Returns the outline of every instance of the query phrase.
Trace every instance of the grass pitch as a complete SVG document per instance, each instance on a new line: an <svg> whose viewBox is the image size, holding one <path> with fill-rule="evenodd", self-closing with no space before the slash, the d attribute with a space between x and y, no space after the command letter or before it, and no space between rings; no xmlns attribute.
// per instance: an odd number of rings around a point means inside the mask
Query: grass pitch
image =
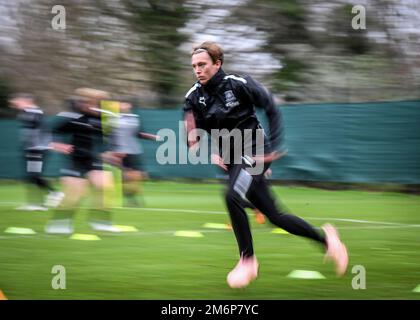
<svg viewBox="0 0 420 320"><path fill-rule="evenodd" d="M218 184L192 184L173 182L148 182L144 186L145 208L113 208L115 225L135 226L139 231L110 234L92 231L88 225L86 208L80 208L75 220L75 233L97 235L100 241L73 240L68 236L54 236L43 233L44 225L53 212L25 212L14 209L23 201L24 190L21 184L0 184L0 288L8 299L264 299L420 299L420 293L412 291L420 284L420 197L406 194L358 191L330 191L300 187L273 187L274 192L294 213L319 227L327 221L336 225L349 250L350 260L348 274L340 279L335 277L332 264L323 264L323 253L320 247L309 240L290 235L270 233L274 228L271 224L258 225L250 212L256 254L260 263L260 277L244 290L231 290L226 283L226 275L237 263L237 247L233 232L229 230L204 228L205 223L229 223L222 197L223 186ZM57 264L65 267L66 290L53 289L52 282L55 275L52 270ZM296 279L286 277L292 270L307 270L320 272L326 279ZM9 227L30 228L37 233L32 235L17 235L3 232ZM351 283L360 283L361 265L366 272L366 289L354 289ZM175 231L199 231L204 237L176 237Z"/></svg>

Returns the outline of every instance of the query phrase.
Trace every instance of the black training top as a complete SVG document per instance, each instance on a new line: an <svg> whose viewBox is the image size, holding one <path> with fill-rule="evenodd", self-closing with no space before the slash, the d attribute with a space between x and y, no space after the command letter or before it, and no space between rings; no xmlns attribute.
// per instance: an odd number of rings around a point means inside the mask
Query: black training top
<svg viewBox="0 0 420 320"><path fill-rule="evenodd" d="M96 158L97 153L103 151L103 135L101 123L101 118L88 115L76 112L62 112L58 114L59 124L54 128L53 132L55 136L54 141L59 141L60 139L56 136L71 135L71 140L69 143L74 146L74 150L70 157L77 158L92 159Z"/></svg>
<svg viewBox="0 0 420 320"><path fill-rule="evenodd" d="M219 71L203 86L197 81L186 95L185 100L184 112L191 111L193 112L197 128L203 129L209 133L214 129L226 129L230 131L236 128L240 130L249 129L255 131L262 128L256 114L255 107L264 109L268 120L270 133L268 138L264 133L264 154L279 150L282 142L283 130L282 117L279 109L275 105L272 95L264 87L249 76L227 75L221 68ZM255 148L256 139L254 133L252 136L252 147Z"/></svg>

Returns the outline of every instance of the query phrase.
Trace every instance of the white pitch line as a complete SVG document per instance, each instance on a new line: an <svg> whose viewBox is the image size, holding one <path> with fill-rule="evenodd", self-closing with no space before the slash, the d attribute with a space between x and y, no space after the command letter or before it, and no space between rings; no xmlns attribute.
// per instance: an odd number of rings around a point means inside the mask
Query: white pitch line
<svg viewBox="0 0 420 320"><path fill-rule="evenodd" d="M156 211L172 213L186 213L207 214L228 215L228 211L211 211L207 210L185 209L157 208L142 207L138 208L113 207L113 209L123 210L142 211ZM350 222L354 223L371 224L387 225L391 226L412 227L418 227L418 224L409 224L393 222L376 221L355 219L340 218L326 217L328 218L312 217L302 217L302 218L314 220L329 221L327 220L335 221ZM19 203L13 202L0 202L0 206L13 205L19 205ZM247 214L250 216L253 216L252 212ZM87 207L81 207L84 208L89 208Z"/></svg>
<svg viewBox="0 0 420 320"><path fill-rule="evenodd" d="M321 221L327 220L347 222L357 223L370 224L378 224L394 226L409 227L416 227L420 226L415 224L408 224L392 222L377 221L363 220L352 219L342 218L333 218L329 217L325 218L313 217L304 217L305 219L318 220L323 220ZM140 208L131 208L117 207L114 209L131 210L144 210L157 211L166 212L183 213L181 212L190 213L209 214L228 215L228 212L224 211L209 211L203 210L181 209L157 208L146 208L148 207ZM253 216L253 213L249 213L248 216Z"/></svg>
<svg viewBox="0 0 420 320"><path fill-rule="evenodd" d="M353 230L370 229L392 229L411 228L416 228L420 227L420 225L419 224L415 224L411 225L407 224L409 225L390 225L366 226L361 226L363 227L356 226L350 227L352 226L344 226L338 227L339 230L343 230L349 229L347 230L355 229Z"/></svg>
<svg viewBox="0 0 420 320"><path fill-rule="evenodd" d="M159 208L154 208L142 207L136 208L118 207L114 207L111 209L127 210L131 210L136 211L143 210L153 211L172 212L176 213L181 212L191 213L212 214L227 214L227 212L223 211L207 211L203 210L181 209ZM0 202L0 206L15 206L20 205L23 203L11 202ZM81 206L81 208L89 208L87 207Z"/></svg>
<svg viewBox="0 0 420 320"><path fill-rule="evenodd" d="M337 221L352 222L357 223L376 224L381 224L393 226L399 226L403 227L408 226L412 226L416 227L420 226L420 224L414 224L404 223L394 222L380 221L360 220L353 219L335 218L330 218L310 217L306 217L306 219L319 220L328 220Z"/></svg>

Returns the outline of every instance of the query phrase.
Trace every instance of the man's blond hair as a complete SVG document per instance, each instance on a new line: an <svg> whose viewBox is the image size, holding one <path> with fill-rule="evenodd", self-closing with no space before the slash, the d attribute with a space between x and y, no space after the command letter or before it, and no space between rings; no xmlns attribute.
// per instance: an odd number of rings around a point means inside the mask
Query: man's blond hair
<svg viewBox="0 0 420 320"><path fill-rule="evenodd" d="M112 97L111 96L108 92L100 90L89 88L84 88L86 87L82 88L79 88L75 90L74 95L75 93L76 98L85 99L105 100L109 99Z"/></svg>

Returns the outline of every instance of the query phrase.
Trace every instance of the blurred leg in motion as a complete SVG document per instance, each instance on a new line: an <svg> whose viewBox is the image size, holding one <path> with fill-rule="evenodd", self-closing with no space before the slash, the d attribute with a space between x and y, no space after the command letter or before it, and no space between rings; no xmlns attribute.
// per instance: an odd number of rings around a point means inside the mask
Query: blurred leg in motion
<svg viewBox="0 0 420 320"><path fill-rule="evenodd" d="M109 209L110 202L108 203L109 199L107 199L106 195L110 195L113 190L114 186L112 173L104 170L93 170L88 173L88 177L90 184L92 187L92 206L89 212L89 223L92 229L99 231L118 232L119 230L112 225L112 220L111 213Z"/></svg>
<svg viewBox="0 0 420 320"><path fill-rule="evenodd" d="M127 207L139 207L144 205L144 201L142 197L142 189L141 184L143 176L142 172L137 170L128 169L124 171L123 178L123 187L124 201L125 199L124 205ZM142 200L139 203L139 198Z"/></svg>
<svg viewBox="0 0 420 320"><path fill-rule="evenodd" d="M83 197L88 190L88 182L86 179L66 176L61 178L61 181L65 195L64 199L60 206L54 210L53 216L47 224L45 228L46 233L69 234L73 233L73 228L72 224L75 213Z"/></svg>
<svg viewBox="0 0 420 320"><path fill-rule="evenodd" d="M341 241L335 228L328 224L323 227L324 233L320 232L304 220L287 212L284 206L280 206L279 210L276 202L269 189L265 177L257 178L252 182L248 195L248 199L267 216L270 222L292 234L308 238L320 243L326 251L326 261L331 260L335 263L337 276L344 276L348 265L348 254L346 246Z"/></svg>
<svg viewBox="0 0 420 320"><path fill-rule="evenodd" d="M242 165L235 165L229 170L230 186L226 195L226 201L235 234L238 243L241 260L228 276L228 282L230 286L235 288L246 286L251 281L256 278L254 271L257 263L253 248L251 232L248 219L244 209L244 202L238 199L239 197L246 198L268 218L270 222L292 234L304 237L315 241L322 245L327 252L327 259L331 259L335 262L337 275L341 276L345 273L348 262L348 257L346 248L339 238L335 229L330 226L324 228L325 235L317 230L303 219L288 213L282 208L278 209L274 198L271 194L266 181L264 175L259 175L251 176Z"/></svg>
<svg viewBox="0 0 420 320"><path fill-rule="evenodd" d="M54 194L58 194L49 182L49 181L42 177L42 175L44 164L44 151L32 150L25 153L26 166L27 183L26 188L26 200L27 204L18 208L18 209L23 210L31 210L44 211L49 210L44 202L44 196L48 193L47 197Z"/></svg>

